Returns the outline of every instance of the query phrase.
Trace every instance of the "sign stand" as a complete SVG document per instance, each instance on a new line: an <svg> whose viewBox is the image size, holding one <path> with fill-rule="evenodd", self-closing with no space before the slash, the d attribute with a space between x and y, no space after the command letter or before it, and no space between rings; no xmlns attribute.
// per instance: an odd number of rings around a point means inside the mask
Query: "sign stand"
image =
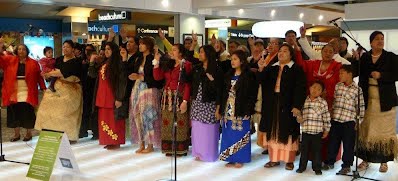
<svg viewBox="0 0 398 181"><path fill-rule="evenodd" d="M49 181L54 167L55 163L57 163L57 168L60 168L64 170L71 171L76 173L80 173L76 160L73 153L67 136L65 133L56 131L48 130L42 130L39 137L31 162L26 178L27 177L39 180Z"/></svg>

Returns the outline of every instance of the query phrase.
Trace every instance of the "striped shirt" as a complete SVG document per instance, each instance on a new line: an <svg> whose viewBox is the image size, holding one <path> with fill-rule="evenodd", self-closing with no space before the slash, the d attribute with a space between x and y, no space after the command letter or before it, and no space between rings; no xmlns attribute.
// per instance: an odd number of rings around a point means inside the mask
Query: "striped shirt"
<svg viewBox="0 0 398 181"><path fill-rule="evenodd" d="M312 134L318 134L325 131L329 131L331 126L330 120L331 120L330 114L328 110L328 106L326 101L322 98L318 97L313 100L311 100L309 96L308 96L304 104L302 111L303 123L301 124L303 133Z"/></svg>
<svg viewBox="0 0 398 181"><path fill-rule="evenodd" d="M360 113L359 117L360 119L360 123L361 123L364 117L365 111L365 106L364 102L363 93L360 87L353 82L352 84L348 86L341 82L337 84L336 85L334 95L334 101L332 110L333 112L332 116L333 120L338 122L343 123L356 120L357 111L358 103L358 96L359 98L360 104L359 109L360 107ZM359 97L358 94L358 88L359 90Z"/></svg>

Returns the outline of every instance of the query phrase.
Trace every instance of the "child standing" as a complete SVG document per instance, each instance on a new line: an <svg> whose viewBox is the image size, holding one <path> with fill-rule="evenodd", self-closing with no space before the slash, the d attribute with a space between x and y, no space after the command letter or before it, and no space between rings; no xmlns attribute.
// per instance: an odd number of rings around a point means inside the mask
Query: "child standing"
<svg viewBox="0 0 398 181"><path fill-rule="evenodd" d="M363 93L360 87L353 82L353 71L351 65L343 65L340 70L339 74L340 82L336 85L335 89L334 98L332 120L333 118L330 134L330 141L328 149L328 158L325 163L323 169L328 170L326 169L334 168L334 163L336 162L336 158L341 142L343 142L343 151L344 149L342 160L343 161L342 168L339 172L339 174L346 174L352 171L350 167L353 165L354 157L354 150L356 133L356 129L358 125L356 125L356 119L358 108L358 98L360 103L359 108L359 122L361 123L364 117L365 107Z"/></svg>
<svg viewBox="0 0 398 181"><path fill-rule="evenodd" d="M329 131L331 126L330 123L331 118L328 110L328 106L326 101L321 96L325 88L324 84L320 81L316 81L309 87L310 95L307 97L302 110L302 116L297 116L297 121L301 124L302 128L302 133L301 154L299 167L296 171L297 173L301 173L305 171L307 166L309 152L311 152L313 155L312 167L316 175L321 175L321 142L323 138L327 137ZM309 150L309 145L311 147Z"/></svg>
<svg viewBox="0 0 398 181"><path fill-rule="evenodd" d="M48 73L55 69L55 60L53 57L53 48L48 46L44 48L43 53L45 56L45 57L39 60L39 64L41 65L42 69L42 74ZM54 87L55 82L57 78L55 77L51 77L45 80L48 82L50 82L50 84L48 88L53 92L55 92L56 91Z"/></svg>

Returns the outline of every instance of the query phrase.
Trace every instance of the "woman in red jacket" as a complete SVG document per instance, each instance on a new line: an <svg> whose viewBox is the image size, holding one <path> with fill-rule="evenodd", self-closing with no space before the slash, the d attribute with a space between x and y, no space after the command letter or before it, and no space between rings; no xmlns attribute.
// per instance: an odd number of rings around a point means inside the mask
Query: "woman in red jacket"
<svg viewBox="0 0 398 181"><path fill-rule="evenodd" d="M37 86L39 85L43 91L45 88L44 80L40 74L41 71L38 62L28 57L29 53L29 49L26 45L22 44L17 47L15 54L18 56L12 56L0 54L0 69L4 69L4 80L2 84L2 102L3 106L7 106L7 126L10 128L14 128L14 137L9 141L14 142L20 140L20 127L26 128L27 132L23 140L24 141L28 141L32 139L32 135L31 131L34 127L36 118L34 110L34 106L38 106L38 91Z"/></svg>
<svg viewBox="0 0 398 181"><path fill-rule="evenodd" d="M181 44L175 44L172 48L172 54L171 59L165 58L167 60L160 68L159 64L160 56L158 53L153 62L154 66L153 71L153 76L156 81L165 80L165 82L161 105L162 103L162 120L161 135L162 153L166 153L166 156L170 156L174 153L172 148L173 138L172 133L173 127L173 101L176 95L177 97L176 111L178 111L177 116L177 139L176 137L177 153L178 156L186 156L188 152L189 142L189 138L188 133L190 125L188 110L188 102L190 99L191 84L188 78L190 76L192 69L192 64L188 61L183 60L184 55L184 46ZM182 73L181 80L179 78L180 73ZM179 89L177 91L177 85Z"/></svg>

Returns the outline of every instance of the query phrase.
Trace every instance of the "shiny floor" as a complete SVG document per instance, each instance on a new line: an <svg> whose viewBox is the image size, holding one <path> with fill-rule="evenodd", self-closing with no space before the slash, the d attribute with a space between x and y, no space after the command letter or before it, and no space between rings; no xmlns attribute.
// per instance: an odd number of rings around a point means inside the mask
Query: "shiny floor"
<svg viewBox="0 0 398 181"><path fill-rule="evenodd" d="M144 181L166 180L171 178L171 161L170 157L166 157L157 150L153 154L141 155L133 153L139 147L136 145L131 145L129 142L119 150L111 151L106 150L95 141L86 138L71 146L78 163L81 174L69 173L59 169L54 170L51 180L60 180L64 181L77 180L91 180L102 181L121 180ZM288 171L284 169L284 164L275 168L264 168L263 166L268 160L268 155L261 155L262 149L255 144L256 136L252 136L252 162L239 169L233 168L227 168L224 166L225 162L219 161L212 163L208 163L196 161L189 155L186 157L178 158L177 176L177 180L192 181L208 181L212 180L219 181L229 180L234 181L262 181L266 180L279 181L320 181L347 181L352 179L350 177L336 176L335 174L339 169L341 162L335 163L335 169L330 171L324 171L322 176L316 176L312 170L309 162L307 171L299 175L294 171ZM21 161L26 162L30 162L38 137L34 137L33 140L27 143L21 141L14 143L6 142L3 146L6 159ZM4 162L0 162L0 181L20 181L27 180L25 177L29 166L19 164ZM360 175L385 181L394 181L398 180L398 164L390 161L388 173L378 173L379 164L372 164L368 170L360 173ZM297 170L299 157L296 157L295 168Z"/></svg>

